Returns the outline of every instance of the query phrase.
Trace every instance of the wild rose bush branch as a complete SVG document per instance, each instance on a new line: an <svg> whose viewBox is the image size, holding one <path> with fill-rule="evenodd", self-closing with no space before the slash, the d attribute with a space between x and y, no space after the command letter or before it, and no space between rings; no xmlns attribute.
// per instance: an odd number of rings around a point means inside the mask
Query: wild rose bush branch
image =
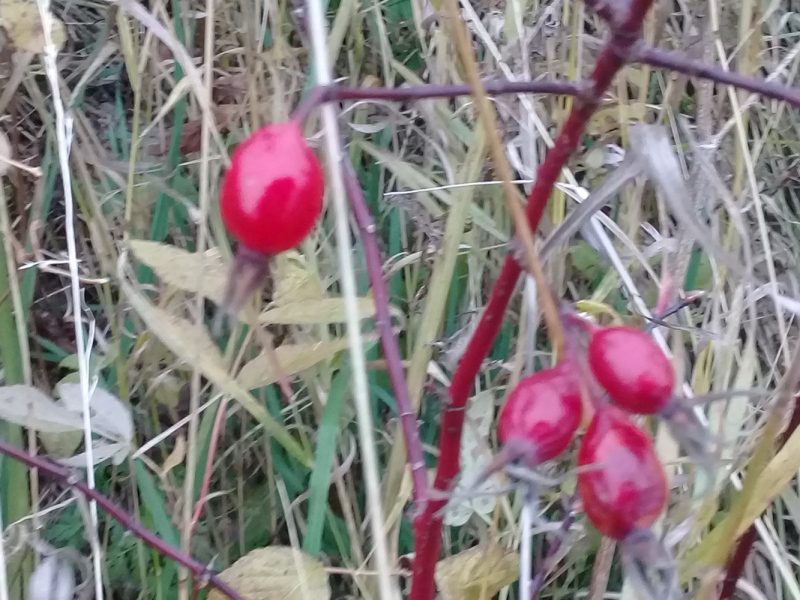
<svg viewBox="0 0 800 600"><path fill-rule="evenodd" d="M528 198L526 213L531 230L536 231L558 176L579 143L586 124L598 107L615 76L626 63L640 63L671 70L729 85L800 107L800 90L733 72L690 58L682 53L650 47L641 40L642 25L653 0L585 0L586 5L609 24L609 33L591 76L586 81L572 82L542 80L529 82L484 81L485 92L491 95L530 93L575 96L573 109L554 144L539 169L535 184ZM365 249L367 266L376 304L376 320L403 429L413 476L415 506L415 548L411 600L431 600L434 592L434 569L439 556L444 500L430 491L415 413L410 401L398 342L391 326L387 291L373 223L355 175L349 166L344 166L348 194ZM439 461L434 487L440 492L448 490L459 471L459 453L465 406L475 379L496 337L522 268L510 255L505 262L475 332L453 377L448 401L443 409ZM38 469L42 473L78 489L148 545L190 569L195 575L237 600L239 596L202 565L167 545L112 502L74 478L68 470L0 442L0 452ZM321 103L357 100L412 101L420 99L447 98L472 93L468 85L421 85L395 88L354 88L331 86L314 88L295 114L293 121L300 122ZM245 287L246 291L253 291L253 284Z"/></svg>

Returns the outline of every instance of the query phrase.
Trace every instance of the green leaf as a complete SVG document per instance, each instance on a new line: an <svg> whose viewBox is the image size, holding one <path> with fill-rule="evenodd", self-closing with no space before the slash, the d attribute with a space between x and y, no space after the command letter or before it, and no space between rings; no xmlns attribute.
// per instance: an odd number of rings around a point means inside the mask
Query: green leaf
<svg viewBox="0 0 800 600"><path fill-rule="evenodd" d="M321 422L320 422L314 459L314 466L309 484L309 500L308 525L302 548L313 557L320 553L325 513L328 502L328 492L330 485L330 478L338 433L343 400L349 388L351 372L349 365L346 361L342 368L333 379Z"/></svg>
<svg viewBox="0 0 800 600"><path fill-rule="evenodd" d="M585 277L591 280L595 278L602 268L600 255L587 241L579 240L568 250L573 267Z"/></svg>
<svg viewBox="0 0 800 600"><path fill-rule="evenodd" d="M134 463L139 491L141 495L143 504L151 516L156 533L168 544L176 548L180 548L179 536L166 509L163 497L142 460L136 459Z"/></svg>

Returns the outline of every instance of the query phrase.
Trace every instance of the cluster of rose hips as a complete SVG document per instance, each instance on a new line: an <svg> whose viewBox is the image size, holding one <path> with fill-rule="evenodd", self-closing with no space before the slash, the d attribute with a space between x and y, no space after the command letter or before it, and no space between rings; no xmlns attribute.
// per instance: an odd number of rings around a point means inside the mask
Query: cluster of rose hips
<svg viewBox="0 0 800 600"><path fill-rule="evenodd" d="M649 530L667 502L667 481L650 436L633 423L628 414L659 415L666 419L689 453L700 461L708 459L708 436L689 408L673 395L674 375L670 361L645 333L629 327L598 328L576 317L571 321L590 337L585 352L575 351L558 365L522 380L509 396L500 416L498 433L504 462L520 462L531 469L562 454L575 436L582 420L587 395L595 411L578 453L578 487L586 515L600 532L621 542L627 571L640 590L654 597L665 597L656 588L663 588L669 596L677 586L670 572L669 557ZM220 207L225 228L239 242L223 308L229 315L235 315L268 275L270 257L295 247L311 232L322 210L324 187L322 170L316 156L306 143L297 119L260 128L236 148L221 188ZM668 575L659 584L646 575L654 569Z"/></svg>
<svg viewBox="0 0 800 600"><path fill-rule="evenodd" d="M519 462L531 469L557 457L567 449L581 424L585 405L594 413L578 450L578 489L587 518L603 534L621 542L623 562L632 581L644 595L661 598L679 594L671 559L650 529L665 507L668 495L666 476L650 436L633 422L631 415L660 415L696 459L708 462L709 437L706 430L693 418L691 408L673 393L675 375L669 359L646 333L631 327L619 326L600 328L573 315L568 328L580 323L581 334L588 334L588 344L577 344L574 330L568 332L573 341L568 347L568 356L554 367L536 373L522 380L509 395L500 415L498 437L503 446L502 461ZM691 425L689 436L685 432L687 422Z"/></svg>

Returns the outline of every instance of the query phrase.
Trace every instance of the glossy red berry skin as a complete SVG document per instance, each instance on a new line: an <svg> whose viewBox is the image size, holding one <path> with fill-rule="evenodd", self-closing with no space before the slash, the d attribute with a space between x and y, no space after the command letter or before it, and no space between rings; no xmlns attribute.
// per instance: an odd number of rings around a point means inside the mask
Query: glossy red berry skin
<svg viewBox="0 0 800 600"><path fill-rule="evenodd" d="M296 247L312 230L321 212L324 192L323 171L315 155L305 142L299 123L290 121L266 126L256 131L236 148L232 156L230 169L225 173L220 194L220 208L223 221L230 235L249 249L268 255L273 255Z"/></svg>
<svg viewBox="0 0 800 600"><path fill-rule="evenodd" d="M588 346L588 359L594 377L609 394L614 403L630 412L640 414L656 414L661 411L671 398L674 385L674 371L669 360L657 344L645 332L629 327L611 327L595 331Z"/></svg>
<svg viewBox="0 0 800 600"><path fill-rule="evenodd" d="M531 467L556 457L567 448L581 422L582 408L580 390L570 364L563 362L553 368L544 370L522 380L509 395L500 415L498 430L499 441L504 444L514 443L524 451L523 455L525 463Z"/></svg>
<svg viewBox="0 0 800 600"><path fill-rule="evenodd" d="M646 529L654 523L663 509L667 499L667 483L662 466L655 452L651 438L634 424L624 412L614 406L605 406L598 410L580 446L578 458L578 467L594 467L578 473L578 487L587 517L602 534L618 540L624 540L630 532L636 529Z"/></svg>

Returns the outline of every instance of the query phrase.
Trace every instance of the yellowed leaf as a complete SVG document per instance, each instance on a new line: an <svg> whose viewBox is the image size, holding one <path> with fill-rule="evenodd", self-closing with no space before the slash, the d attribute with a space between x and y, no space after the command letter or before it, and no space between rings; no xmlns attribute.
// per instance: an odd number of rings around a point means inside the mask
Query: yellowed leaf
<svg viewBox="0 0 800 600"><path fill-rule="evenodd" d="M263 324L318 324L344 322L346 320L344 298L320 298L287 302L259 314L259 322ZM375 315L375 301L370 297L358 298L358 314L361 319L369 318Z"/></svg>
<svg viewBox="0 0 800 600"><path fill-rule="evenodd" d="M800 464L800 429L796 429L784 445L761 472L757 480L754 480L750 499L738 522L738 529L733 535L737 537L742 535L753 523L773 502L797 475ZM729 540L725 537L730 535L731 512L690 552L687 564L707 566L715 564L719 561L720 550Z"/></svg>
<svg viewBox="0 0 800 600"><path fill-rule="evenodd" d="M234 398L255 418L263 425L265 430L270 434L291 454L302 463L310 466L311 458L308 452L298 444L295 440L266 410L263 405L259 402L228 373L225 367L225 361L216 345L205 330L186 320L170 314L154 306L123 277L121 281L123 291L128 301L144 322L149 332L159 338L177 357L200 371L224 393Z"/></svg>
<svg viewBox="0 0 800 600"><path fill-rule="evenodd" d="M174 420L179 420L177 409L181 399L181 394L184 384L178 377L167 375L159 379L157 386L152 391L153 397L157 403L166 409Z"/></svg>
<svg viewBox="0 0 800 600"><path fill-rule="evenodd" d="M331 595L327 574L322 564L317 560L308 554L290 547L271 546L251 551L218 576L248 600L328 600ZM208 595L208 600L227 600L227 596L212 588Z"/></svg>
<svg viewBox="0 0 800 600"><path fill-rule="evenodd" d="M348 341L345 337L332 340L292 345L282 345L275 350L276 356L284 375L288 376L304 370L329 357L348 348ZM269 385L278 381L278 375L274 372L271 359L266 354L262 353L242 367L236 379L237 383L243 388L250 390ZM364 341L373 341L377 339L377 334L364 336Z"/></svg>
<svg viewBox="0 0 800 600"><path fill-rule="evenodd" d="M222 303L227 277L228 267L223 261L217 249L211 249L203 254L189 252L171 245L145 240L130 240L129 246L137 260L150 267L163 282L185 291L196 293L202 292L211 300L217 304Z"/></svg>
<svg viewBox="0 0 800 600"><path fill-rule="evenodd" d="M793 432L779 452L775 455L761 474L755 487L754 494L746 510L737 535L744 533L752 523L774 500L781 492L796 476L800 466L800 428Z"/></svg>
<svg viewBox="0 0 800 600"><path fill-rule="evenodd" d="M290 251L276 256L273 264L274 296L274 307L260 315L260 322L267 324L308 324L341 322L345 320L343 300L336 298L325 299L320 278L308 269L302 256L296 251ZM182 290L193 293L203 292L209 299L219 305L223 299L229 266L225 264L216 249L209 250L202 255L184 250L171 245L144 240L132 240L128 245L139 262L150 267L163 282ZM359 302L359 313L364 319L374 315L374 301L370 298L361 298Z"/></svg>
<svg viewBox="0 0 800 600"><path fill-rule="evenodd" d="M520 562L519 555L515 552L506 550L495 544L476 546L439 562L436 566L435 578L443 600L487 600L493 597L504 587L508 586L518 579Z"/></svg>
<svg viewBox="0 0 800 600"><path fill-rule="evenodd" d="M183 434L179 434L176 439L174 448L164 462L160 475L162 478L167 476L171 470L183 463L186 455L186 440Z"/></svg>
<svg viewBox="0 0 800 600"><path fill-rule="evenodd" d="M322 284L317 274L308 269L304 257L298 252L293 250L280 254L275 258L273 267L274 289L273 300L277 306L284 306L306 300L315 300L323 298L323 291Z"/></svg>
<svg viewBox="0 0 800 600"><path fill-rule="evenodd" d="M0 20L7 33L9 38L18 49L34 52L43 52L45 43L44 32L39 10L37 3L21 0L0 2ZM67 40L66 31L63 22L51 15L51 21L52 25L51 36L54 46L59 50Z"/></svg>
<svg viewBox="0 0 800 600"><path fill-rule="evenodd" d="M615 105L615 106L598 110L591 118L587 127L587 133L591 135L604 135L608 133L619 129L619 122L623 119L628 120L636 118L640 110L636 105Z"/></svg>

